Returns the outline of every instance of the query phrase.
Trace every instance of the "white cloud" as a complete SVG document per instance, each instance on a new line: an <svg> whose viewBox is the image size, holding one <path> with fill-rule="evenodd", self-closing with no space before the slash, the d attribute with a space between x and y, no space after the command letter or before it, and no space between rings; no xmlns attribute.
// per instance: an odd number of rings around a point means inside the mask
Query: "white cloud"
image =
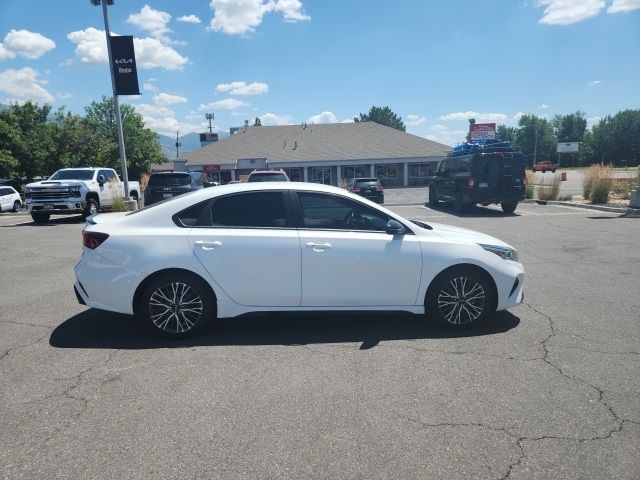
<svg viewBox="0 0 640 480"><path fill-rule="evenodd" d="M601 82L600 80L595 80L593 81L588 83L589 88L590 87L594 87L602 83Z"/></svg>
<svg viewBox="0 0 640 480"><path fill-rule="evenodd" d="M215 92L227 93L231 95L252 95L268 93L269 89L267 83L255 82L248 84L243 81L237 81L235 82L218 84L215 88Z"/></svg>
<svg viewBox="0 0 640 480"><path fill-rule="evenodd" d="M551 25L569 25L592 17L598 15L605 6L605 0L537 0L537 5L545 7L542 18L539 21L539 23Z"/></svg>
<svg viewBox="0 0 640 480"><path fill-rule="evenodd" d="M24 67L20 69L8 69L0 73L0 92L10 96L2 100L5 103L10 103L14 101L21 102L28 100L36 102L51 102L55 99L47 90L42 87L43 82L37 78L39 74L35 69Z"/></svg>
<svg viewBox="0 0 640 480"><path fill-rule="evenodd" d="M454 145L466 140L467 131L456 129L451 129L444 125L438 124L430 127L429 131L433 132L426 135L427 139L448 145Z"/></svg>
<svg viewBox="0 0 640 480"><path fill-rule="evenodd" d="M160 93L152 98L157 105L169 105L179 103L187 103L187 98L183 96L175 95L164 93Z"/></svg>
<svg viewBox="0 0 640 480"><path fill-rule="evenodd" d="M147 82L143 84L143 90L145 91L152 92L156 92L158 91L158 87L155 86L154 83Z"/></svg>
<svg viewBox="0 0 640 480"><path fill-rule="evenodd" d="M469 119L474 118L478 122L505 122L508 118L506 114L500 113L481 113L473 111L469 111L465 112L457 112L448 114L440 117L441 120L448 121L466 121Z"/></svg>
<svg viewBox="0 0 640 480"><path fill-rule="evenodd" d="M193 14L189 14L191 15L185 15L177 18L178 23L179 22L195 24L199 24L201 23L201 19L197 16Z"/></svg>
<svg viewBox="0 0 640 480"><path fill-rule="evenodd" d="M607 9L607 13L613 13L626 12L631 11L636 9L640 9L640 0L613 0L612 5Z"/></svg>
<svg viewBox="0 0 640 480"><path fill-rule="evenodd" d="M414 114L410 114L406 116L406 122L407 126L417 126L426 122L426 118Z"/></svg>
<svg viewBox="0 0 640 480"><path fill-rule="evenodd" d="M135 104L134 107L138 113L144 116L167 117L171 117L175 115L173 111L165 106L161 106L149 104Z"/></svg>
<svg viewBox="0 0 640 480"><path fill-rule="evenodd" d="M550 106L544 103L542 104L537 108L542 109L547 109L551 108Z"/></svg>
<svg viewBox="0 0 640 480"><path fill-rule="evenodd" d="M193 132L197 132L203 129L203 124L189 124L178 121L176 118L171 116L158 118L150 116L142 116L146 127L156 132L167 135L174 136L177 130L181 135Z"/></svg>
<svg viewBox="0 0 640 480"><path fill-rule="evenodd" d="M354 118L357 115L354 115L354 117L350 117L350 118L343 119L340 123L354 123Z"/></svg>
<svg viewBox="0 0 640 480"><path fill-rule="evenodd" d="M588 128L592 128L595 125L599 123L602 119L602 117L598 116L592 116L587 118L587 124Z"/></svg>
<svg viewBox="0 0 640 480"><path fill-rule="evenodd" d="M519 122L520 118L526 114L525 112L518 112L513 116L513 120L516 120L514 121Z"/></svg>
<svg viewBox="0 0 640 480"><path fill-rule="evenodd" d="M272 113L267 113L258 116L261 120L262 125L267 126L280 125L284 125L291 124L292 121L290 115L279 115Z"/></svg>
<svg viewBox="0 0 640 480"><path fill-rule="evenodd" d="M212 102L205 104L201 104L199 107L200 110L213 109L221 109L234 110L243 107L250 106L250 104L246 102L237 100L232 98L228 98L221 100Z"/></svg>
<svg viewBox="0 0 640 480"><path fill-rule="evenodd" d="M56 93L55 97L58 99L70 99L74 97L74 95L69 92L66 91L62 92Z"/></svg>
<svg viewBox="0 0 640 480"><path fill-rule="evenodd" d="M302 11L303 5L299 0L211 0L210 7L214 12L214 16L211 20L209 28L214 31L219 31L231 35L242 35L254 32L256 27L261 23L264 15L270 12L279 12L283 14L285 21L290 22L307 21L311 18Z"/></svg>
<svg viewBox="0 0 640 480"><path fill-rule="evenodd" d="M171 31L168 27L168 24L171 19L171 15L169 13L154 9L148 5L145 4L138 13L129 15L126 22L134 25L143 30L149 31L153 37L162 38Z"/></svg>
<svg viewBox="0 0 640 480"><path fill-rule="evenodd" d="M181 70L188 61L188 58L181 55L171 47L164 44L156 38L148 37L144 38L134 38L134 44L137 66L142 69L163 68L167 70ZM75 53L75 61L86 65L107 63L108 59L105 32L89 26L88 29L72 32L66 36L76 46ZM69 65L75 62L68 60L64 64Z"/></svg>
<svg viewBox="0 0 640 480"><path fill-rule="evenodd" d="M5 43L0 43L0 61L6 59L14 58L18 55L28 59L35 59L39 58L47 52L55 48L55 42L39 33L26 30L16 30L12 29L5 37L3 41Z"/></svg>
<svg viewBox="0 0 640 480"><path fill-rule="evenodd" d="M307 122L309 123L316 124L333 123L337 123L337 118L332 112L328 111L324 111L324 112L310 116Z"/></svg>

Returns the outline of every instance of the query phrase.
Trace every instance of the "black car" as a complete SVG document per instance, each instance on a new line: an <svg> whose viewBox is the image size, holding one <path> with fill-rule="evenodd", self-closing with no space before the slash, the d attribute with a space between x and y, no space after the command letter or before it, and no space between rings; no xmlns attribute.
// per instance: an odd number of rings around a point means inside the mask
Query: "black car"
<svg viewBox="0 0 640 480"><path fill-rule="evenodd" d="M384 190L382 185L378 178L354 178L347 181L347 190L360 195L368 199L380 204L384 203Z"/></svg>
<svg viewBox="0 0 640 480"><path fill-rule="evenodd" d="M213 185L208 182L206 177L200 172L158 172L151 175L148 181L147 187L144 193L145 206L158 202L165 199L192 191L201 189Z"/></svg>
<svg viewBox="0 0 640 480"><path fill-rule="evenodd" d="M487 145L483 147L473 149L472 153L465 151L451 154L442 160L435 175L429 178L428 188L429 192L428 201L429 206L433 207L437 205L440 200L451 203L457 212L464 211L467 207L477 204L487 205L492 204L500 204L504 213L514 213L518 203L525 198L525 185L526 181L523 155L511 147L500 144L500 146Z"/></svg>

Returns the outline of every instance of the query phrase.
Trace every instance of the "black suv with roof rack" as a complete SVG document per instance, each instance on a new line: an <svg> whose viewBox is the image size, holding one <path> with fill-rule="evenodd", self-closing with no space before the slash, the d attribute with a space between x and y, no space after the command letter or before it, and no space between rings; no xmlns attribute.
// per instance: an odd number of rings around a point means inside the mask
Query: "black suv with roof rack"
<svg viewBox="0 0 640 480"><path fill-rule="evenodd" d="M525 199L525 188L526 180L524 166L524 158L521 152L515 150L509 142L491 142L480 145L476 144L464 144L453 149L449 156L442 160L436 173L428 181L428 205L434 207L441 201L450 202L458 213L473 205L480 204L486 206L490 204L500 204L505 213L513 213L519 201Z"/></svg>
<svg viewBox="0 0 640 480"><path fill-rule="evenodd" d="M208 182L202 172L158 172L152 174L149 178L146 189L144 193L144 202L145 206L182 194L215 185Z"/></svg>

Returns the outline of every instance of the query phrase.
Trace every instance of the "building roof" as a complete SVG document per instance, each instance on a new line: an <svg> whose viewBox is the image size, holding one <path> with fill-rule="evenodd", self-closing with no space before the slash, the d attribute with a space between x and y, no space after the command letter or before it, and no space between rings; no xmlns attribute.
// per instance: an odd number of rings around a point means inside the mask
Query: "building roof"
<svg viewBox="0 0 640 480"><path fill-rule="evenodd" d="M451 150L449 146L372 122L354 123L322 124L271 126L251 126L241 129L232 136L185 155L189 166L212 164L235 164L237 159L248 158L266 158L269 163L287 163L317 161L372 160L376 159L441 157Z"/></svg>

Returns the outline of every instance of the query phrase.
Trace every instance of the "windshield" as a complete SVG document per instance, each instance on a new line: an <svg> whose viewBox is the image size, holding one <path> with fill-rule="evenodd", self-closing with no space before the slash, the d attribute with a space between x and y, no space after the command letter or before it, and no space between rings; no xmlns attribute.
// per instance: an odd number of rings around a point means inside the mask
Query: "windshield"
<svg viewBox="0 0 640 480"><path fill-rule="evenodd" d="M377 185L381 182L376 178L362 178L360 179L356 179L355 182L356 185Z"/></svg>
<svg viewBox="0 0 640 480"><path fill-rule="evenodd" d="M94 174L93 170L74 169L72 170L60 170L53 174L48 180L92 180Z"/></svg>
<svg viewBox="0 0 640 480"><path fill-rule="evenodd" d="M285 176L281 173L275 173L273 174L257 174L249 176L248 182L264 182L283 181L287 180Z"/></svg>
<svg viewBox="0 0 640 480"><path fill-rule="evenodd" d="M148 187L163 186L190 185L191 181L191 177L187 174L160 174L158 175L153 175L149 178Z"/></svg>

